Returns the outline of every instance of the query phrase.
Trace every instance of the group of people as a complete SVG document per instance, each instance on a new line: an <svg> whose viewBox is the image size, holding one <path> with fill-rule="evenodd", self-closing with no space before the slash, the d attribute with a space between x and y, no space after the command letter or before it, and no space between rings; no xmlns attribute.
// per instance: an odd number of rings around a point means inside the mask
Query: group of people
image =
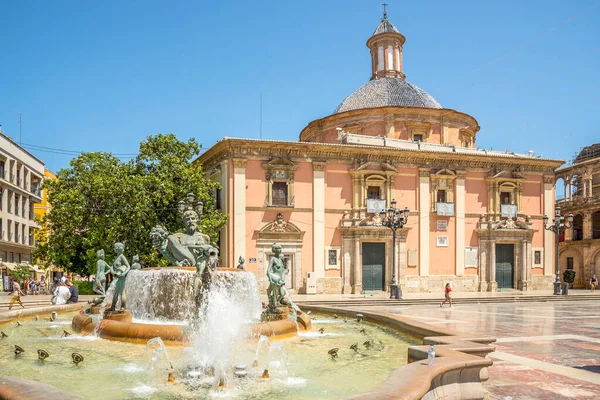
<svg viewBox="0 0 600 400"><path fill-rule="evenodd" d="M70 303L78 303L78 288L70 280L63 276L60 280L56 280L54 284L55 288L53 292L53 296L51 300L52 304L60 305Z"/></svg>
<svg viewBox="0 0 600 400"><path fill-rule="evenodd" d="M51 303L54 304L59 305L78 302L78 288L70 280L63 276L60 280L55 279L53 286ZM29 292L33 294L39 293L36 289L37 283L34 281L33 285L29 280L24 280L25 292L21 287L18 281L12 277L10 278L11 292L11 298L8 309L11 310L15 303L18 303L23 308L25 308L20 296L24 296ZM40 285L44 282L43 287L45 288L44 276L40 281Z"/></svg>

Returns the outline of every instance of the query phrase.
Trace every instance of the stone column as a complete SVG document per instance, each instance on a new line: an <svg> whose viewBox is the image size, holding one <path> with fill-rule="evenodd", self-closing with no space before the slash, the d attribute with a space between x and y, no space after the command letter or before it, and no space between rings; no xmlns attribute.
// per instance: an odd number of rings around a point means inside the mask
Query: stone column
<svg viewBox="0 0 600 400"><path fill-rule="evenodd" d="M583 214L583 239L592 239L593 235L593 214L592 210L586 210Z"/></svg>
<svg viewBox="0 0 600 400"><path fill-rule="evenodd" d="M233 225L234 229L233 252L234 258L230 261L234 262L241 256L246 257L246 167L247 159L233 158L233 164L234 168L233 197L234 202L233 207Z"/></svg>
<svg viewBox="0 0 600 400"><path fill-rule="evenodd" d="M325 176L325 162L312 162L313 170L313 268L317 280L324 278L325 266L324 254L325 236L325 184L324 180Z"/></svg>
<svg viewBox="0 0 600 400"><path fill-rule="evenodd" d="M353 294L360 294L362 291L362 263L360 259L360 240L358 236L354 238L354 252L353 267L354 267L352 291Z"/></svg>
<svg viewBox="0 0 600 400"><path fill-rule="evenodd" d="M220 196L221 212L226 215L231 215L230 205L228 201L229 187L229 173L228 162L225 161L220 164L221 171L220 180L221 188ZM229 260L229 233L230 223L224 225L220 231L220 256L223 267L235 266L237 260ZM246 264L248 260L246 256Z"/></svg>
<svg viewBox="0 0 600 400"><path fill-rule="evenodd" d="M342 240L342 249L341 262L343 281L342 294L348 294L352 292L351 280L352 270L352 240L348 238L344 237Z"/></svg>
<svg viewBox="0 0 600 400"><path fill-rule="evenodd" d="M550 221L554 218L555 211L554 208L554 177L550 175L545 175L543 178L543 214L549 217ZM544 229L543 241L544 251L544 275L551 276L555 275L553 266L554 260L553 254L554 244L554 233Z"/></svg>
<svg viewBox="0 0 600 400"><path fill-rule="evenodd" d="M420 169L419 172L419 252L419 276L429 276L429 261L430 235L430 169Z"/></svg>
<svg viewBox="0 0 600 400"><path fill-rule="evenodd" d="M489 246L487 241L480 240L478 248L479 270L479 284L478 291L483 292L488 290L488 273L489 260L488 258L489 254L488 250Z"/></svg>
<svg viewBox="0 0 600 400"><path fill-rule="evenodd" d="M490 254L489 261L489 280L488 291L493 292L497 291L497 283L495 280L495 274L496 270L495 266L496 260L496 243L492 239L489 243Z"/></svg>
<svg viewBox="0 0 600 400"><path fill-rule="evenodd" d="M459 276L464 275L465 257L465 179L466 171L457 171L455 197L455 211L456 239L455 237L456 245L455 265L456 271L456 275Z"/></svg>

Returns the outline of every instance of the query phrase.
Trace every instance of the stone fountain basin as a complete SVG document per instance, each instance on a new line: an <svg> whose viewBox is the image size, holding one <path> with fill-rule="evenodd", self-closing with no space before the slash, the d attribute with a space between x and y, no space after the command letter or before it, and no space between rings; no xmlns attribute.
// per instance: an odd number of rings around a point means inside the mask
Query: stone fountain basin
<svg viewBox="0 0 600 400"><path fill-rule="evenodd" d="M176 324L150 324L133 322L132 314L128 311L114 312L105 312L103 320L96 324L90 315L81 311L72 319L72 330L84 334L92 334L96 332L100 338L137 343L145 343L152 338L159 337L167 344L178 345L189 343L189 335L185 326ZM279 317L261 321L251 326L252 337L266 336L272 338L282 338L296 335L299 328L306 331L311 329L311 321L309 316L301 311L297 313L297 324L287 318L288 308L280 308ZM99 311L97 307L92 307L92 314Z"/></svg>

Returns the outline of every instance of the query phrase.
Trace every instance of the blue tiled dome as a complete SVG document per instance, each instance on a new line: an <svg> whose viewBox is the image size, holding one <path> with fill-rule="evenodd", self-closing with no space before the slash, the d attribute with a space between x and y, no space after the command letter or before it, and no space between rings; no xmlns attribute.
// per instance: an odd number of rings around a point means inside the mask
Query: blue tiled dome
<svg viewBox="0 0 600 400"><path fill-rule="evenodd" d="M418 87L399 77L383 77L377 79L371 80L363 85L343 100L341 104L335 109L334 114L352 110L390 106L418 107L442 109L442 107L433 97Z"/></svg>

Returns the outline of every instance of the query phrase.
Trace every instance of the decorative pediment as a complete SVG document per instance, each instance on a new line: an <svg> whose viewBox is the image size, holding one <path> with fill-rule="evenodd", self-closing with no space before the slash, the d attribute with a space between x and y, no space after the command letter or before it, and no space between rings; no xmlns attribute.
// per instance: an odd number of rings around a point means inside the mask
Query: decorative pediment
<svg viewBox="0 0 600 400"><path fill-rule="evenodd" d="M255 231L258 236L258 239L275 240L277 239L282 240L288 239L289 240L302 240L303 233L296 225L289 221L285 221L282 213L278 213L275 220L265 225L262 229Z"/></svg>
<svg viewBox="0 0 600 400"><path fill-rule="evenodd" d="M511 171L505 170L504 170L497 172L496 170L493 174L489 179L494 180L526 180L526 177L518 170Z"/></svg>
<svg viewBox="0 0 600 400"><path fill-rule="evenodd" d="M434 175L441 178L454 178L456 177L456 173L451 170L447 169L448 168L443 168L435 173Z"/></svg>
<svg viewBox="0 0 600 400"><path fill-rule="evenodd" d="M391 164L387 162L379 162L371 161L369 162L364 162L359 165L353 170L350 172L369 171L373 171L392 172L397 173L397 168Z"/></svg>
<svg viewBox="0 0 600 400"><path fill-rule="evenodd" d="M266 172L266 178L268 182L273 179L277 180L290 181L294 181L294 171L299 167L289 159L282 157L277 156L272 158L267 162L262 164L262 166Z"/></svg>
<svg viewBox="0 0 600 400"><path fill-rule="evenodd" d="M273 157L267 162L262 164L263 168L270 168L287 167L287 168L291 167L295 169L299 167L289 159L288 159L284 157L276 156L277 157Z"/></svg>

